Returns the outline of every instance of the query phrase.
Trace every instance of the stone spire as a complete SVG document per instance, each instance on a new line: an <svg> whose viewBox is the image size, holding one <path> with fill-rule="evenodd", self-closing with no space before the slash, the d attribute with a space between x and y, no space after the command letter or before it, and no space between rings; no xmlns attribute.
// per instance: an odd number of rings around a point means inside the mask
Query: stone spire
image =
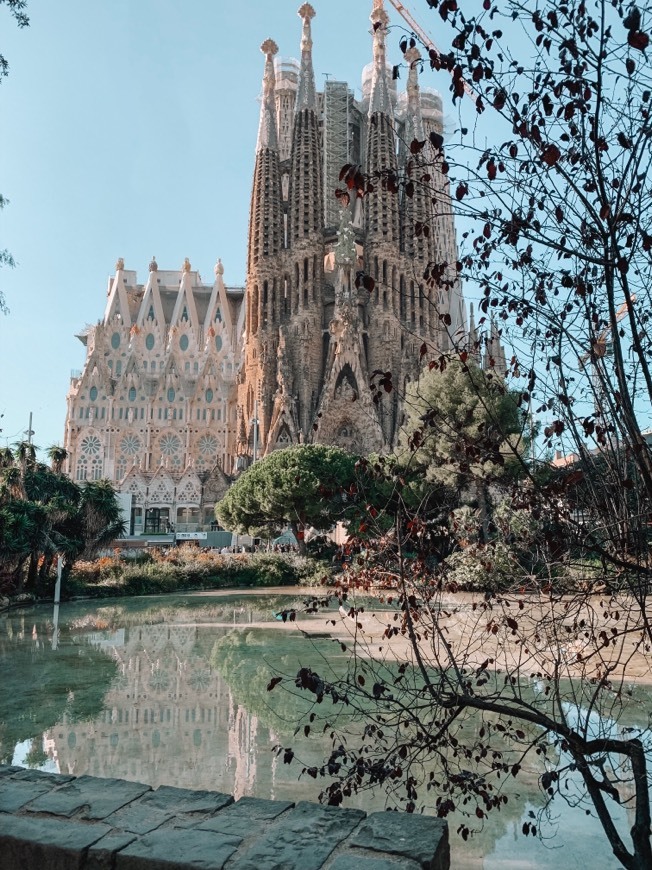
<svg viewBox="0 0 652 870"><path fill-rule="evenodd" d="M417 179L412 196L403 195L403 232L402 247L408 257L417 259L424 265L435 260L436 221L430 192L426 183L422 183L418 178L419 173L415 173ZM405 138L407 147L415 140L422 141L426 139L421 108L420 93L418 77L421 54L415 46L406 51L404 58L409 69L407 87L407 112ZM422 154L408 155L407 159L416 168L423 164ZM427 311L428 316L433 312Z"/></svg>
<svg viewBox="0 0 652 870"><path fill-rule="evenodd" d="M312 56L312 43L310 23L316 12L310 4L304 3L297 12L303 20L303 30L301 44L302 54L298 93L296 102L291 154L291 163L289 185L289 219L288 224L289 246L294 247L303 240L315 241L321 236L323 205L322 161L318 118L316 114L316 102ZM321 250L310 253L321 255Z"/></svg>
<svg viewBox="0 0 652 870"><path fill-rule="evenodd" d="M248 252L245 298L246 318L246 341L242 383L238 387L238 401L244 432L238 432L238 445L247 453L253 444L252 419L257 402L257 435L261 445L268 434L275 380L275 364L267 350L268 342L273 342L276 329L274 317L283 267L285 241L279 146L277 132L274 57L278 50L276 43L269 38L260 47L266 58L264 72L261 111L250 210Z"/></svg>
<svg viewBox="0 0 652 870"><path fill-rule="evenodd" d="M473 302L471 303L469 313L469 326L467 347L469 355L476 364L480 365L481 361L481 357L479 341L475 322Z"/></svg>
<svg viewBox="0 0 652 870"><path fill-rule="evenodd" d="M294 326L302 337L290 350L296 370L303 373L297 380L297 425L306 438L311 430L322 373L323 330L322 326L324 241L323 234L323 157L311 54L312 44L310 23L315 14L311 5L305 2L298 11L303 23L300 76L294 118L290 163L287 226L289 281L294 302L293 313Z"/></svg>
<svg viewBox="0 0 652 870"><path fill-rule="evenodd" d="M391 116L392 112L391 101L387 79L386 60L386 49L385 40L389 17L383 6L383 0L374 0L374 5L370 18L373 30L373 69L371 91L369 106L369 114L370 118L377 111Z"/></svg>
<svg viewBox="0 0 652 870"><path fill-rule="evenodd" d="M507 369L506 356L504 348L502 344L500 331L493 317L491 317L489 335L486 341L483 363L483 370L490 372L494 372L502 378L506 378Z"/></svg>
<svg viewBox="0 0 652 870"><path fill-rule="evenodd" d="M261 259L277 254L283 248L283 229L282 203L275 105L275 82L274 57L278 50L276 43L268 38L261 46L261 51L267 56L263 78L263 90L250 213L248 260L248 272L250 277L253 270Z"/></svg>
<svg viewBox="0 0 652 870"><path fill-rule="evenodd" d="M305 2L298 11L298 15L302 18L303 26L301 45L301 64L300 68L298 90L295 105L295 112L305 109L316 109L316 93L314 73L312 58L312 50L311 21L316 15L315 11L311 4Z"/></svg>
<svg viewBox="0 0 652 870"><path fill-rule="evenodd" d="M388 17L381 0L374 0L374 5L370 18L373 28L373 67L371 91L369 105L369 118L366 149L366 170L372 177L375 173L382 181L371 196L365 198L366 208L367 241L369 249L377 243L394 245L399 242L398 199L395 194L397 178L397 161L393 123L393 114L386 72L385 39Z"/></svg>
<svg viewBox="0 0 652 870"><path fill-rule="evenodd" d="M278 151L278 141L276 123L275 98L275 82L274 57L278 51L278 45L271 39L267 39L261 46L261 50L266 56L265 68L263 78L263 86L260 119L256 151L259 152L264 149Z"/></svg>
<svg viewBox="0 0 652 870"><path fill-rule="evenodd" d="M419 83L419 67L421 60L421 55L417 47L411 47L406 51L404 58L409 67L407 87L407 104L406 139L408 144L415 139L422 141L426 138L424 128L421 106Z"/></svg>

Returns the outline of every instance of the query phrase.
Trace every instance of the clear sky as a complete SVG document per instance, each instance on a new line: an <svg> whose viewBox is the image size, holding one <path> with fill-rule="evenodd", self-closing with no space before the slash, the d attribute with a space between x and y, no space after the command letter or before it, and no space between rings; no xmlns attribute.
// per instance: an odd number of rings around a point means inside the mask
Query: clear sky
<svg viewBox="0 0 652 870"><path fill-rule="evenodd" d="M95 322L104 314L107 280L120 256L144 283L152 254L162 269L180 269L186 255L207 283L212 281L215 258L222 257L226 284L243 284L249 199L258 121L258 99L264 60L258 46L270 35L278 43L280 56L300 56L299 0L65 0L28 0L29 29L18 30L4 6L0 6L0 51L10 63L10 75L0 83L0 190L11 202L0 216L0 249L9 248L18 267L0 270L0 283L11 313L0 318L0 446L22 439L32 410L35 443L44 448L63 439L67 389L71 371L83 368L84 348L74 336L85 324ZM370 13L373 0L312 0L318 16L313 21L315 74L320 89L326 73L346 81L359 92L361 69L371 60ZM405 3L432 32L437 20L424 1ZM422 82L448 94L447 74L426 72ZM389 60L400 62L397 31L389 37ZM393 23L401 22L389 3L385 3Z"/></svg>

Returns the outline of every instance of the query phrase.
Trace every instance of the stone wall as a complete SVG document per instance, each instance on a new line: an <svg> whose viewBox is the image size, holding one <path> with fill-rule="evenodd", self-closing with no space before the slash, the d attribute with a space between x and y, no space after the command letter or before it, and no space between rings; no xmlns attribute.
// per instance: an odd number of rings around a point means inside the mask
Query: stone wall
<svg viewBox="0 0 652 870"><path fill-rule="evenodd" d="M0 767L0 867L7 870L37 867L41 870L155 870L193 868L205 870L399 870L450 870L448 829L445 821L424 816L382 812L368 815L359 810L343 809L302 802L297 804L244 797L235 803L231 796L215 792L184 790L166 786L153 790L144 784L120 780L65 776L8 766Z"/></svg>

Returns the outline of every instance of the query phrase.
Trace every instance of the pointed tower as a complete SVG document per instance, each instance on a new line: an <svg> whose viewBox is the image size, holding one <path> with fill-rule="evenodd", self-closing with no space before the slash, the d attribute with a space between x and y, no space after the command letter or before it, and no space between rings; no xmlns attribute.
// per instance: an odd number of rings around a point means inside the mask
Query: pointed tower
<svg viewBox="0 0 652 870"><path fill-rule="evenodd" d="M418 78L422 55L414 45L403 55L408 68L407 99L407 113L405 123L405 142L408 149L405 168L407 183L402 189L402 248L406 261L404 266L409 286L415 288L409 295L406 308L406 318L420 338L428 340L438 348L442 347L440 315L447 312L446 295L442 296L437 285L424 279L425 269L436 261L436 247L437 225L429 184L422 181L422 176L431 170L425 166L430 156L427 150L412 155L410 146L415 141L423 143L426 138L422 114L421 97Z"/></svg>
<svg viewBox="0 0 652 870"><path fill-rule="evenodd" d="M298 396L298 423L305 439L311 430L322 373L322 298L324 278L323 201L322 158L312 55L311 21L316 14L310 3L304 3L298 11L303 23L301 46L301 61L295 109L290 168L288 215L288 241L289 245L288 268L291 287L291 309L292 367L302 374L293 388Z"/></svg>
<svg viewBox="0 0 652 870"><path fill-rule="evenodd" d="M474 313L474 306L471 302L469 312L469 325L467 343L467 352L475 364L479 366L481 363L481 357L480 344L476 327Z"/></svg>
<svg viewBox="0 0 652 870"><path fill-rule="evenodd" d="M490 324L489 335L486 340L482 366L485 371L494 373L504 379L507 373L506 354L501 339L501 332L492 316Z"/></svg>
<svg viewBox="0 0 652 870"><path fill-rule="evenodd" d="M253 434L252 421L255 403L258 402L259 441L267 437L272 409L276 372L275 345L278 328L277 319L284 251L283 211L276 113L274 57L278 50L276 43L269 38L260 47L266 58L263 79L263 88L250 212L248 256L246 284L246 350L244 364L244 383L240 385L238 397L239 433L244 431L246 443L239 443L238 450L244 455L251 452Z"/></svg>
<svg viewBox="0 0 652 870"><path fill-rule="evenodd" d="M370 248L381 249L396 245L399 241L398 199L392 188L397 169L396 144L392 103L387 79L385 38L389 19L381 0L374 0L374 6L370 17L373 31L373 65L371 89L369 102L366 156L366 170L372 177L377 174L376 191L367 199L366 225L367 243Z"/></svg>
<svg viewBox="0 0 652 870"><path fill-rule="evenodd" d="M398 193L398 169L393 106L388 79L385 42L389 18L381 0L375 0L370 18L373 35L373 62L368 107L365 169L374 186L374 191L365 198L365 235L364 254L365 272L373 278L375 287L366 300L368 331L364 339L367 369L371 372L377 370L392 371L397 389L383 399L379 409L384 438L387 443L393 443L399 422L399 392L402 392L401 353L403 345L399 315L399 295L401 285L402 265L399 217L400 205Z"/></svg>
<svg viewBox="0 0 652 870"><path fill-rule="evenodd" d="M421 183L420 176L425 173L424 158L421 153L408 156L411 178L415 181L413 194L409 196L403 191L404 201L402 235L402 247L407 257L414 259L425 265L432 261L433 243L435 233L433 208L427 186ZM405 142L408 147L415 141L422 142L426 139L422 114L418 75L422 56L416 47L412 47L403 55L408 68L407 99L407 115L405 123ZM424 225L429 228L425 233L422 229Z"/></svg>

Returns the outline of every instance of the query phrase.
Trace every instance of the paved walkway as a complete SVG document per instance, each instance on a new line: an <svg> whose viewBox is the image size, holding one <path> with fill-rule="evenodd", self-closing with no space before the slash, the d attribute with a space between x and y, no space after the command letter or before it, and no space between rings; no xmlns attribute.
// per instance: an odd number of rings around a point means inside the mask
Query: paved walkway
<svg viewBox="0 0 652 870"><path fill-rule="evenodd" d="M384 812L367 815L359 810L335 808L306 802L294 803L245 797L236 802L228 794L163 787L153 790L143 783L49 774L23 768L0 766L0 869L5 870L181 870L188 868L211 870L381 870L450 870L447 823L431 817Z"/></svg>

